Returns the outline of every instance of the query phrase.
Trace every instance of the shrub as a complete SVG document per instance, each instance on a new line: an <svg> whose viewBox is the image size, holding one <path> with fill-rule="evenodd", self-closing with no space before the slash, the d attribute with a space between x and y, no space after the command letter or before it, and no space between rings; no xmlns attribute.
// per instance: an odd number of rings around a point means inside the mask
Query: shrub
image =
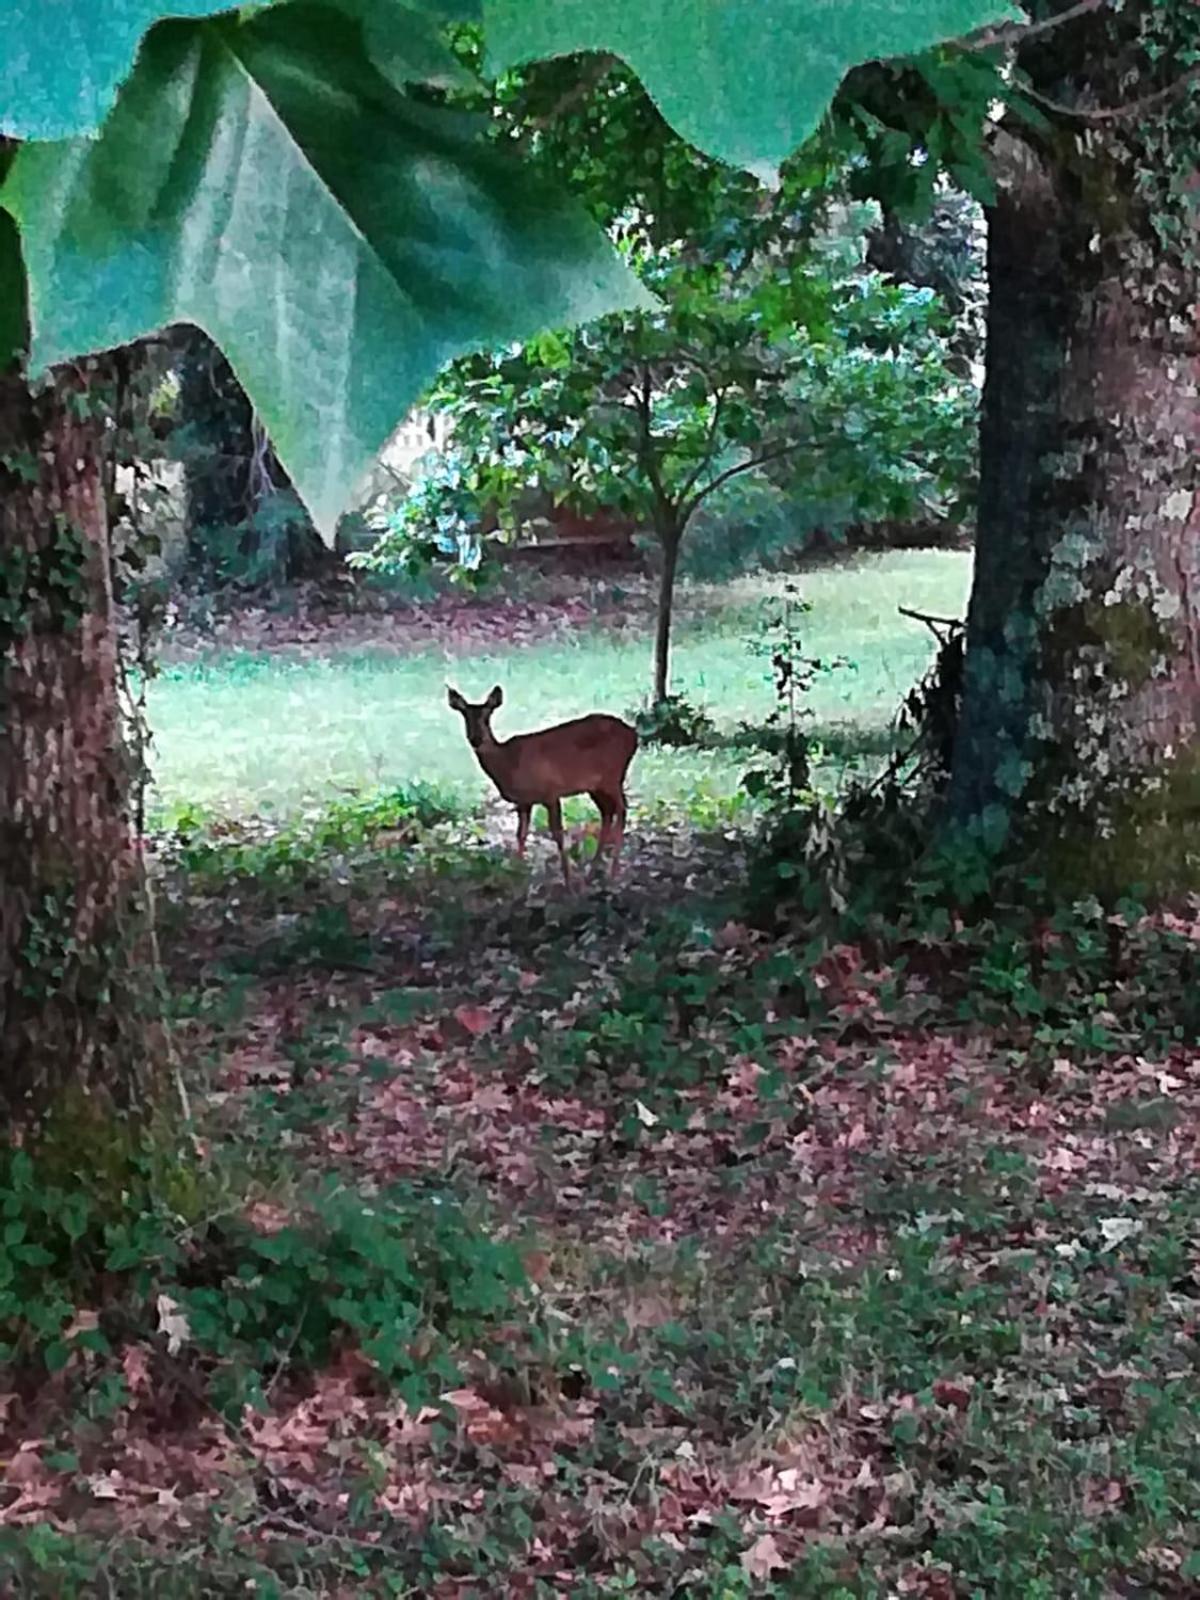
<svg viewBox="0 0 1200 1600"><path fill-rule="evenodd" d="M683 695L668 695L656 703L642 707L634 715L634 724L642 743L678 747L704 747L714 743L718 731L711 717L701 708L694 705Z"/></svg>
<svg viewBox="0 0 1200 1600"><path fill-rule="evenodd" d="M167 1336L169 1352L183 1359L199 1354L213 1399L236 1410L262 1396L265 1379L285 1368L307 1370L326 1364L342 1345L360 1348L385 1379L398 1381L415 1393L437 1392L420 1377L428 1369L441 1383L454 1372L450 1351L455 1341L476 1343L487 1324L511 1311L526 1280L517 1246L493 1241L451 1196L401 1187L369 1195L330 1182L309 1204L270 1229L255 1225L255 1211L190 1157L122 1139L120 1129L93 1126L89 1137L105 1146L87 1182L63 1169L72 1158L61 1138L33 1155L21 1148L0 1155L0 1360L42 1361L53 1371L66 1366L76 1349L107 1355L117 1338Z"/></svg>

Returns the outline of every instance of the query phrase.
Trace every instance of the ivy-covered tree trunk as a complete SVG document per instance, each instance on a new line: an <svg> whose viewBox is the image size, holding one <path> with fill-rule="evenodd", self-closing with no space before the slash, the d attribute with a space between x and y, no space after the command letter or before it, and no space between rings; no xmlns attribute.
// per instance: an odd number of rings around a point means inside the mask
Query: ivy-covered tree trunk
<svg viewBox="0 0 1200 1600"><path fill-rule="evenodd" d="M963 713L950 787L954 815L1033 855L1062 886L1115 891L1143 884L1159 894L1200 884L1200 342L1195 169L1200 87L1181 76L1200 45L1200 9L1177 0L1102 9L1049 32L1027 45L1021 60L1048 109L1051 133L1002 139L998 153L999 197L989 216L989 318L976 567L968 623Z"/></svg>
<svg viewBox="0 0 1200 1600"><path fill-rule="evenodd" d="M102 485L101 430L82 377L62 377L34 395L19 376L0 376L0 1107L7 1120L38 1118L68 1089L126 1104L137 1097L147 1058L139 856L129 814L130 774L122 744L106 513Z"/></svg>

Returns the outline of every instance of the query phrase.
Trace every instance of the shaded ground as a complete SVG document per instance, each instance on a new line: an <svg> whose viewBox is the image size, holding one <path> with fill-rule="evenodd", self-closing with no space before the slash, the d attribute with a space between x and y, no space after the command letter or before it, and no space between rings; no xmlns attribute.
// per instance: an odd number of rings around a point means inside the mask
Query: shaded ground
<svg viewBox="0 0 1200 1600"><path fill-rule="evenodd" d="M522 593L453 591L398 603L389 597L300 589L281 604L239 604L236 609L201 617L195 607L174 621L162 638L162 660L169 665L193 661L235 651L250 652L375 649L402 655L434 647L451 648L462 654L565 637L584 627L643 629L653 617L654 589L648 579L634 573L615 582L575 579L546 580L526 584Z"/></svg>
<svg viewBox="0 0 1200 1600"><path fill-rule="evenodd" d="M164 938L180 1001L176 1035L211 1156L255 1177L232 1202L282 1260L295 1220L331 1190L381 1212L398 1185L435 1210L453 1193L467 1222L523 1262L529 1283L491 1301L482 1254L449 1283L479 1335L425 1348L433 1368L385 1383L386 1346L343 1329L323 1360L305 1366L307 1300L280 1317L244 1409L219 1402L238 1361L159 1308L159 1333L131 1330L107 1358L77 1348L53 1386L8 1397L0 1522L29 1554L17 1593L219 1594L608 1595L1189 1595L1197 1593L1200 1464L1197 963L1200 920L1127 927L1083 914L1057 928L911 926L850 947L767 940L737 914L742 838L641 831L620 887L564 894L542 853L528 876L455 824L423 829L401 819L307 853L236 838L185 848L164 881ZM432 1337L422 1316L398 1335L410 1351ZM97 1401L116 1366L124 1378L106 1413ZM228 1277L219 1292L253 1299L249 1279Z"/></svg>

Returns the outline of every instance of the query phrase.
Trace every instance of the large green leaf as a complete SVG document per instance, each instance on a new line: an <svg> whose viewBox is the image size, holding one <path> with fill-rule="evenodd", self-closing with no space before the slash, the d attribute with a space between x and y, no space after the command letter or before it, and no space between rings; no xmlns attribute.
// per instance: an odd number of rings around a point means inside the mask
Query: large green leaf
<svg viewBox="0 0 1200 1600"><path fill-rule="evenodd" d="M237 0L7 0L0 23L0 134L21 139L62 139L97 129L112 106L119 85L130 72L141 38L152 25L164 17L204 17L232 9Z"/></svg>
<svg viewBox="0 0 1200 1600"><path fill-rule="evenodd" d="M29 275L34 367L126 342L177 321L202 326L226 352L317 524L329 533L353 486L409 405L446 361L468 349L517 339L545 326L581 321L649 298L599 230L572 204L549 192L478 135L475 121L407 99L371 64L358 29L334 9L288 5L248 23L165 24L155 31L98 140L22 146L1 199L18 217Z"/></svg>
<svg viewBox="0 0 1200 1600"><path fill-rule="evenodd" d="M722 160L767 176L813 132L847 70L861 62L910 54L1004 18L1020 19L1023 14L1005 0L485 0L485 24L491 67L498 72L530 60L587 51L605 51L617 55L636 71L667 120L688 140Z"/></svg>
<svg viewBox="0 0 1200 1600"><path fill-rule="evenodd" d="M368 53L377 69L396 86L402 88L418 82L456 88L473 82L472 74L458 61L443 37L442 24L451 21L477 21L480 14L478 0L328 0L361 24Z"/></svg>

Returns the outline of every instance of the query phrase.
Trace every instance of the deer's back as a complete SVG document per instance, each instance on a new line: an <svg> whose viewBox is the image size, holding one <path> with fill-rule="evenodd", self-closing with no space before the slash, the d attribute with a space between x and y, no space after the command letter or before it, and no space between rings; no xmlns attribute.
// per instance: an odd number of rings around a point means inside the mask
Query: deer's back
<svg viewBox="0 0 1200 1600"><path fill-rule="evenodd" d="M609 715L593 714L508 740L498 746L493 778L504 797L516 804L533 804L583 793L617 793L623 787L625 775L638 743L635 729L620 719Z"/></svg>

